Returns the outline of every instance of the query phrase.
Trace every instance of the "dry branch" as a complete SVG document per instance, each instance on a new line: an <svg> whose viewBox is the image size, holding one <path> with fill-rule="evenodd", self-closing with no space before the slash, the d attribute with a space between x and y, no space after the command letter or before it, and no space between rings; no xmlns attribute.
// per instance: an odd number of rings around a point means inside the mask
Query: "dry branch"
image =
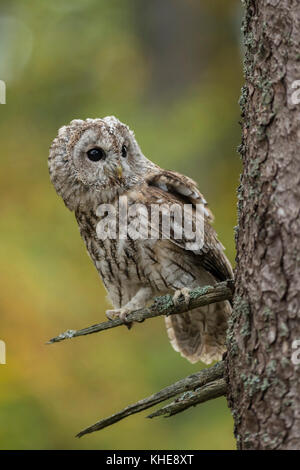
<svg viewBox="0 0 300 470"><path fill-rule="evenodd" d="M184 394L178 399L149 416L152 417L162 414L175 414L197 404L220 396L226 394L226 385L223 379L224 367L223 362L217 362L214 366L207 368L178 381L173 384L150 396L141 400L134 404L128 406L119 412L101 420L80 432L77 437L100 430L113 424L133 414L138 413L170 398L182 393ZM191 390L196 392L190 392Z"/></svg>
<svg viewBox="0 0 300 470"><path fill-rule="evenodd" d="M225 300L231 300L233 295L233 280L229 280L217 284L213 286L198 287L190 291L190 303L187 305L183 296L179 297L178 301L174 304L172 296L168 295L157 297L152 305L148 307L133 311L127 317L127 322L142 322L146 319L164 315L166 316L183 313L194 309L198 307ZM117 318L116 320L108 321L101 323L79 330L69 330L51 339L47 344L50 344L62 341L66 339L87 335L124 325L123 321Z"/></svg>
<svg viewBox="0 0 300 470"><path fill-rule="evenodd" d="M217 398L226 394L227 385L224 378L221 378L217 380L207 384L202 387L198 388L193 392L186 392L180 397L175 400L171 403L161 408L155 412L149 415L148 418L151 418L163 415L165 415L165 417L169 417L179 413L191 407L209 400Z"/></svg>

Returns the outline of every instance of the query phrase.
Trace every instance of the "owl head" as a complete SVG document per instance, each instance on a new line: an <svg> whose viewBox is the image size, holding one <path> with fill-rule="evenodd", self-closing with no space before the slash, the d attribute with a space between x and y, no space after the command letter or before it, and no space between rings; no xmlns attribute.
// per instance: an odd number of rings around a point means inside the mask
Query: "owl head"
<svg viewBox="0 0 300 470"><path fill-rule="evenodd" d="M114 199L117 195L141 182L147 173L156 166L143 155L133 133L128 126L120 122L117 118L111 116L100 119L72 120L70 124L59 129L58 135L51 145L48 163L51 180L57 192L63 199L66 205L70 210L74 210L80 204L107 202Z"/></svg>

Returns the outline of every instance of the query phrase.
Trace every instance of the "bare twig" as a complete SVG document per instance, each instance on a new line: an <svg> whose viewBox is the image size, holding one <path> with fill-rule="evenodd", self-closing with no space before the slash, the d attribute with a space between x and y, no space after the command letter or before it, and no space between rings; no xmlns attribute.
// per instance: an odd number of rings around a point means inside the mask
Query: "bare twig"
<svg viewBox="0 0 300 470"><path fill-rule="evenodd" d="M196 393L190 392L194 398L194 402L188 405L188 401L184 400L179 402L182 407L185 406L182 410L188 407L221 395L225 393L225 389L224 384L216 383L223 377L224 369L224 362L218 362L213 366L202 370L183 379L178 381L171 385L152 395L133 404L128 406L119 412L101 420L80 432L77 437L100 430L113 424L133 414L138 413L168 399L184 392L197 389ZM157 411L161 414L165 414L162 410L173 405L173 403ZM223 393L221 393L221 385L223 385ZM215 384L215 386L208 387L211 384ZM180 411L176 411L171 414L173 414Z"/></svg>
<svg viewBox="0 0 300 470"><path fill-rule="evenodd" d="M169 417L179 413L191 407L206 401L217 398L226 394L227 385L224 379L220 378L201 387L192 392L186 392L180 397L175 400L171 403L161 408L148 416L148 418L151 418L163 415L165 415L165 417Z"/></svg>
<svg viewBox="0 0 300 470"><path fill-rule="evenodd" d="M190 291L190 301L188 305L186 303L183 296L179 298L175 306L171 295L168 295L157 297L152 305L146 308L136 310L127 315L127 322L142 322L146 319L164 315L166 316L170 315L183 313L194 309L198 307L225 300L231 300L233 293L233 281L229 280L217 284L213 286L198 287ZM119 319L114 320L101 323L79 330L69 330L51 339L47 344L50 344L62 341L69 338L82 336L94 333L124 325L123 321Z"/></svg>

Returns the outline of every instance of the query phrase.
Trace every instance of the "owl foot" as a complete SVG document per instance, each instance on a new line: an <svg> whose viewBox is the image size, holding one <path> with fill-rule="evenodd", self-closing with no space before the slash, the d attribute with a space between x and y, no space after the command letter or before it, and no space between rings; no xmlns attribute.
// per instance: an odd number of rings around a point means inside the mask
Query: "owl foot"
<svg viewBox="0 0 300 470"><path fill-rule="evenodd" d="M183 296L186 304L188 306L190 302L190 293L191 289L185 287L176 291L175 292L172 299L175 306L179 304L179 299L182 295Z"/></svg>
<svg viewBox="0 0 300 470"><path fill-rule="evenodd" d="M106 313L107 318L110 320L120 319L127 327L129 330L132 326L132 322L130 322L127 320L127 316L129 312L130 314L130 310L124 307L122 308L111 310L107 310Z"/></svg>

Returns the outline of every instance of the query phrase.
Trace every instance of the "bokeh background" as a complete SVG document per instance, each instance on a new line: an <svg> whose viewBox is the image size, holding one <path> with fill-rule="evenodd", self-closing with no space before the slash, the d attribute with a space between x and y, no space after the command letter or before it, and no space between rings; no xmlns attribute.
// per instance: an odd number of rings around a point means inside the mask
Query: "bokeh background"
<svg viewBox="0 0 300 470"><path fill-rule="evenodd" d="M44 345L47 340L64 330L81 328L105 319L105 311L109 306L97 272L88 258L73 215L66 209L50 184L47 167L48 150L58 128L72 119L115 115L133 128L144 153L163 167L185 173L197 180L216 217L215 226L231 260L234 264L234 227L236 223L236 193L240 164L236 149L240 139L238 99L242 82L242 59L240 40L241 7L238 0L73 0L0 0L0 77L7 85L7 104L0 106L1 176L0 258L1 262L0 337L7 345L7 365L0 365L0 449L234 449L233 424L225 399L214 400L169 419L147 420L146 413L134 416L110 428L78 440L74 438L76 432L99 419L201 368L202 364L191 365L172 349L167 339L162 317L148 321L129 330L121 328L50 346Z"/></svg>

